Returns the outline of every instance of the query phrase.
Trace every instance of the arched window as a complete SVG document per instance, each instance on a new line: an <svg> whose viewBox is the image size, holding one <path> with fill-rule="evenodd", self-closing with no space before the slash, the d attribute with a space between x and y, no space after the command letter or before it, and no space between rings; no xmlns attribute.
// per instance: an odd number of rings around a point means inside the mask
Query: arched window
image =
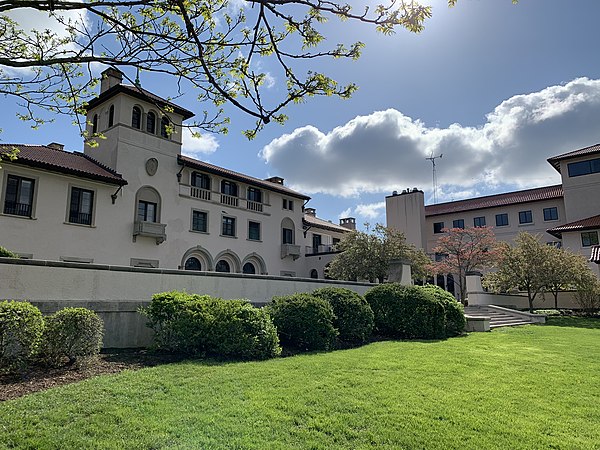
<svg viewBox="0 0 600 450"><path fill-rule="evenodd" d="M249 263L244 264L243 269L243 273L246 274L254 274L256 273L256 269L253 263L247 262Z"/></svg>
<svg viewBox="0 0 600 450"><path fill-rule="evenodd" d="M281 225L282 233L282 244L295 244L295 228L294 223L291 219L286 217L282 221Z"/></svg>
<svg viewBox="0 0 600 450"><path fill-rule="evenodd" d="M224 260L219 260L216 265L215 270L217 272L229 273L231 270L230 271L230 266L228 262Z"/></svg>
<svg viewBox="0 0 600 450"><path fill-rule="evenodd" d="M112 127L114 124L114 105L111 105L109 109L108 127Z"/></svg>
<svg viewBox="0 0 600 450"><path fill-rule="evenodd" d="M315 269L312 269L310 272L310 278L317 279L319 278L318 273L319 272Z"/></svg>
<svg viewBox="0 0 600 450"><path fill-rule="evenodd" d="M227 195L235 197L239 196L238 195L238 187L236 183L226 180L222 180L221 185L221 193Z"/></svg>
<svg viewBox="0 0 600 450"><path fill-rule="evenodd" d="M161 120L160 133L161 136L165 138L169 138L169 132L168 130L170 122L167 116L163 116Z"/></svg>
<svg viewBox="0 0 600 450"><path fill-rule="evenodd" d="M191 185L195 187L198 187L202 189L209 190L211 189L211 178L207 175L203 173L196 172L192 172L191 179Z"/></svg>
<svg viewBox="0 0 600 450"><path fill-rule="evenodd" d="M98 116L96 113L93 117L92 124L92 131L93 133L97 133L98 129Z"/></svg>
<svg viewBox="0 0 600 450"><path fill-rule="evenodd" d="M198 271L202 270L201 265L201 263L198 258L194 257L189 257L186 261L184 266L185 270L191 270Z"/></svg>
<svg viewBox="0 0 600 450"><path fill-rule="evenodd" d="M150 112L147 114L146 127L146 131L152 134L155 134L156 126L156 116L154 112Z"/></svg>
<svg viewBox="0 0 600 450"><path fill-rule="evenodd" d="M142 113L140 108L136 106L134 106L132 110L132 127L138 129L142 128L141 127L141 117Z"/></svg>

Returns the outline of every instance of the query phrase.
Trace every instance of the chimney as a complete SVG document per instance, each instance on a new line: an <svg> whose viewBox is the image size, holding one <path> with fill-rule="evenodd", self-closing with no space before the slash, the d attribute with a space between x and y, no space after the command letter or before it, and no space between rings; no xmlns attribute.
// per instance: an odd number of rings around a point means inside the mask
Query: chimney
<svg viewBox="0 0 600 450"><path fill-rule="evenodd" d="M275 176L271 177L264 180L267 181L278 184L283 185L284 183L284 178L278 177L279 176Z"/></svg>
<svg viewBox="0 0 600 450"><path fill-rule="evenodd" d="M100 92L101 94L113 87L122 83L123 77L123 73L118 70L113 68L109 68L102 72L101 77L102 75L101 82L101 87Z"/></svg>
<svg viewBox="0 0 600 450"><path fill-rule="evenodd" d="M347 218L340 219L339 225L343 227L353 231L356 230L356 219L351 217Z"/></svg>
<svg viewBox="0 0 600 450"><path fill-rule="evenodd" d="M305 214L315 217L316 217L316 209L314 208L305 208L304 210Z"/></svg>
<svg viewBox="0 0 600 450"><path fill-rule="evenodd" d="M64 144L56 143L57 142L53 142L49 144L48 143L47 147L57 150L64 150Z"/></svg>

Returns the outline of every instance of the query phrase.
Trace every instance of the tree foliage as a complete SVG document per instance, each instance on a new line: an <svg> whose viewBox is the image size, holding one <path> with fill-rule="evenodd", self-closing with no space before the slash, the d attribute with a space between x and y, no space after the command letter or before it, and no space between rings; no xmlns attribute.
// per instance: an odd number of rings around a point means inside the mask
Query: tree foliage
<svg viewBox="0 0 600 450"><path fill-rule="evenodd" d="M358 6L326 0L92 0L0 0L0 94L16 98L22 106L19 117L37 126L44 123L43 112L81 116L97 82L97 64L119 68L128 73L137 70L171 76L180 94L195 90L198 100L213 106L194 124L202 130L226 132L228 119L224 115L224 105L229 104L256 119L256 126L245 133L251 137L268 122L285 122L284 108L291 103L298 103L311 96L322 95L347 98L357 89L354 84L343 85L315 68L300 74L299 63L308 62L314 67L320 58L359 58L363 46L362 42L327 44L323 28L330 18L371 25L384 34L392 34L400 27L416 34L423 29L425 20L431 16L431 7L415 1L391 0L387 4ZM31 29L15 20L16 14L24 11L45 13L56 22L56 27L36 26ZM272 98L267 86L274 79L281 88L279 98ZM81 131L86 130L81 118L77 118ZM448 0L448 5L453 6L456 0Z"/></svg>
<svg viewBox="0 0 600 450"><path fill-rule="evenodd" d="M407 243L403 233L387 228L378 223L372 231L367 223L366 232L354 231L346 235L336 247L341 251L331 263L327 274L333 278L347 280L367 280L371 282L381 281L388 276L391 260L404 259L410 261L413 273L419 274L424 273L424 266L429 260L425 254Z"/></svg>
<svg viewBox="0 0 600 450"><path fill-rule="evenodd" d="M466 295L466 274L471 271L482 270L492 265L496 258L498 245L491 228L480 227L472 228L454 228L447 230L438 240L434 252L442 256L443 260L432 263L430 270L434 273L446 274L450 273L454 275L454 282L458 287L459 297L462 302Z"/></svg>

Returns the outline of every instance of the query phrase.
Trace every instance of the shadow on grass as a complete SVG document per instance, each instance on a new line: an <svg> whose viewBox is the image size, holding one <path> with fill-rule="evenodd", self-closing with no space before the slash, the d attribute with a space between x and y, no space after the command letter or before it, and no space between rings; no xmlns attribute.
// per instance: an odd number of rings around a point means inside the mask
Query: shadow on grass
<svg viewBox="0 0 600 450"><path fill-rule="evenodd" d="M600 329L600 318L594 317L572 316L565 316L561 317L548 317L545 326L569 327L574 328Z"/></svg>

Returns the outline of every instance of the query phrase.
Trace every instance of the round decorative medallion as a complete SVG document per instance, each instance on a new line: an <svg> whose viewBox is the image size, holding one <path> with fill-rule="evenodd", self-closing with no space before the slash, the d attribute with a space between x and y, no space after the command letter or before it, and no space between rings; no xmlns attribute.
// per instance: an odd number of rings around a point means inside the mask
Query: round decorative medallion
<svg viewBox="0 0 600 450"><path fill-rule="evenodd" d="M146 162L146 163L145 167L148 174L148 175L152 176L156 174L158 167L158 160L155 158L149 158Z"/></svg>

